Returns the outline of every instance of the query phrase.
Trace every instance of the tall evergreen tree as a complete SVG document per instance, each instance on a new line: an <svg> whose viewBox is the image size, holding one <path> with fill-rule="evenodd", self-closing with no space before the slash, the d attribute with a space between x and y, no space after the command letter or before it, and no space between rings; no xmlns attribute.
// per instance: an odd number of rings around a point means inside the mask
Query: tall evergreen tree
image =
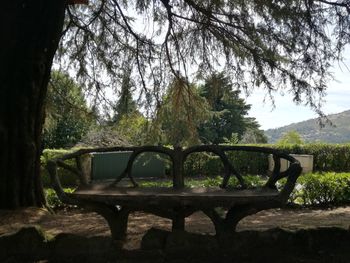
<svg viewBox="0 0 350 263"><path fill-rule="evenodd" d="M134 90L135 86L133 81L131 77L131 69L129 68L125 68L123 69L122 78L121 89L117 103L114 109L115 113L113 120L114 123L118 123L123 117L123 116L132 114L136 112L137 110L137 106L132 96L132 91Z"/></svg>
<svg viewBox="0 0 350 263"><path fill-rule="evenodd" d="M223 143L233 135L231 134L237 134L239 141L247 129L258 129L257 123L256 123L254 118L247 118L248 111L250 110L251 106L246 103L244 99L240 98L240 90L234 90L229 78L222 73L215 73L205 80L205 84L200 89L200 94L207 99L213 113L212 118L208 119L204 124L200 125L199 134L202 142L218 144Z"/></svg>

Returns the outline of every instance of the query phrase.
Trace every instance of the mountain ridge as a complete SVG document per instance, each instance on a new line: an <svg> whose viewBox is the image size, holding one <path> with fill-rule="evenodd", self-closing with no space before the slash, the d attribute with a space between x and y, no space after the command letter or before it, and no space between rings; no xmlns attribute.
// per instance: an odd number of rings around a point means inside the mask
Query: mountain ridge
<svg viewBox="0 0 350 263"><path fill-rule="evenodd" d="M290 131L297 131L305 142L314 142L337 143L345 143L350 142L350 109L342 112L334 114L331 114L327 116L334 126L332 126L326 122L325 127L321 128L317 118L307 120L291 124L284 126L278 128L265 130L264 132L268 139L268 143L274 143L278 141L284 134Z"/></svg>

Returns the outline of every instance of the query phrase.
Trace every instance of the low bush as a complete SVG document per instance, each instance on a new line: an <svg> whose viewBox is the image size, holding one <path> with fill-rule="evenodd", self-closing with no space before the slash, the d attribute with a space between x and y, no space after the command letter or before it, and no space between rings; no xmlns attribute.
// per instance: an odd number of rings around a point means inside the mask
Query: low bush
<svg viewBox="0 0 350 263"><path fill-rule="evenodd" d="M294 203L298 203L304 205L338 205L344 203L350 202L350 173L337 173L329 172L327 173L311 173L303 175L298 179L298 183L296 188L292 196Z"/></svg>
<svg viewBox="0 0 350 263"><path fill-rule="evenodd" d="M44 190L46 201L47 206L51 208L52 209L57 209L65 207L67 207L67 205L61 202L56 193L52 188L45 188ZM75 190L72 188L66 188L63 190L67 193L71 193Z"/></svg>
<svg viewBox="0 0 350 263"><path fill-rule="evenodd" d="M46 188L51 187L50 178L48 172L45 167L47 163L48 160L56 158L72 152L77 149L66 150L62 149L45 149L41 157L41 170L42 180L44 188ZM76 175L75 175L71 172L65 169L58 167L57 171L60 179L60 181L63 187L73 187L77 186L77 184L78 180ZM67 160L66 163L72 166L76 165L74 160Z"/></svg>

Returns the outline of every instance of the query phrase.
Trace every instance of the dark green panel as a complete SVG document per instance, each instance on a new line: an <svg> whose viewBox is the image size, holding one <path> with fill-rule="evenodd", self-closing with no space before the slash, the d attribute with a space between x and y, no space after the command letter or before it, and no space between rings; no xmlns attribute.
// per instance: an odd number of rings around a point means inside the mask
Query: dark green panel
<svg viewBox="0 0 350 263"><path fill-rule="evenodd" d="M130 156L132 152L112 152L108 153L92 153L92 179L95 180L116 179L125 169ZM134 163L133 167L132 172L133 177L137 178L152 177L164 177L165 173L165 165L164 161L160 157L155 154L149 153L144 153L138 157Z"/></svg>

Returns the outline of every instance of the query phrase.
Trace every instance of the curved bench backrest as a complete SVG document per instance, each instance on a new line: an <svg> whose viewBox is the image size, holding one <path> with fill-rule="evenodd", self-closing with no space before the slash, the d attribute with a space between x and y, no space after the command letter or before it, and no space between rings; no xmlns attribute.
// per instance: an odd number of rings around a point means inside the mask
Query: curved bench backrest
<svg viewBox="0 0 350 263"><path fill-rule="evenodd" d="M124 151L122 152L105 152L99 153L97 152L91 153L92 162L91 163L91 180L113 180L120 176L125 170L128 162L133 151ZM132 176L136 178L163 178L165 175L165 162L160 158L156 155L151 153L144 153L137 158L134 162L132 172Z"/></svg>

